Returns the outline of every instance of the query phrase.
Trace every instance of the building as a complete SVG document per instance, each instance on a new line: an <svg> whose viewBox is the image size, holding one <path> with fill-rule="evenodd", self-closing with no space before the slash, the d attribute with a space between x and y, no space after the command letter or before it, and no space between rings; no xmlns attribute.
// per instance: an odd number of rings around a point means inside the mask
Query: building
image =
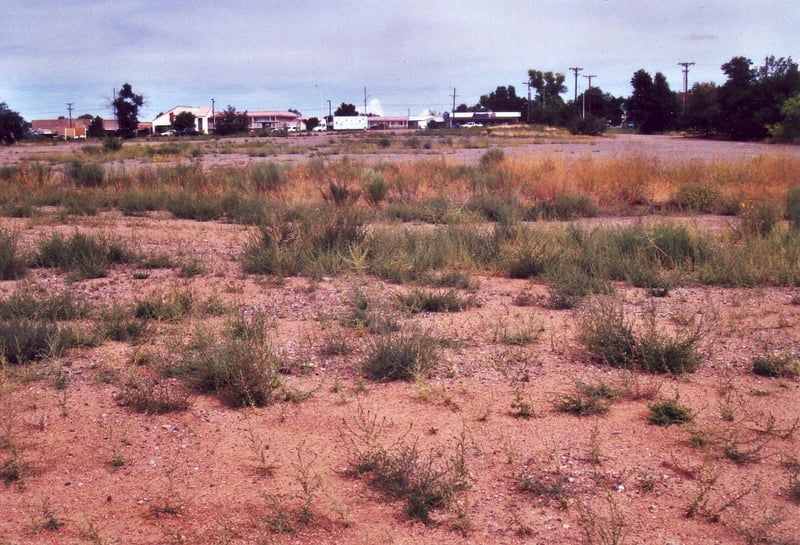
<svg viewBox="0 0 800 545"><path fill-rule="evenodd" d="M176 116L181 113L186 112L192 113L195 117L195 129L201 134L209 134L210 128L213 128L213 124L210 125L212 116L212 106L206 106L196 107L188 106L177 106L165 112L158 114L152 123L152 134L162 134L166 131L172 129L172 124Z"/></svg>
<svg viewBox="0 0 800 545"><path fill-rule="evenodd" d="M35 120L31 121L31 131L36 135L53 138L73 139L78 138L86 138L89 126L92 120L79 118L71 120L64 118L55 119ZM103 128L107 135L112 135L116 133L118 126L116 120L103 120ZM146 124L140 123L140 130Z"/></svg>
<svg viewBox="0 0 800 545"><path fill-rule="evenodd" d="M482 112L453 112L452 119L453 126L459 126L469 122L476 123L487 126L489 125L512 124L521 122L521 112L500 112L484 111Z"/></svg>

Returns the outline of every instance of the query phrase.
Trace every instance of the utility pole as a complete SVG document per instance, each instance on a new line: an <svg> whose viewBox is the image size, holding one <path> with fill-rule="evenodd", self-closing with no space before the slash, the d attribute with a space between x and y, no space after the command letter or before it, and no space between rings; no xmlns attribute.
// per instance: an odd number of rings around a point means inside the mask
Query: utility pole
<svg viewBox="0 0 800 545"><path fill-rule="evenodd" d="M584 75L583 77L588 79L588 91L591 92L592 86L592 78L598 77L595 75ZM583 96L583 112L582 117L585 118L586 95L586 91L584 91ZM590 103L590 115L591 113L591 102ZM591 95L590 94L589 100L591 101Z"/></svg>
<svg viewBox="0 0 800 545"><path fill-rule="evenodd" d="M69 127L71 128L73 127L72 118L72 112L74 103L69 102L71 103L66 103L68 111L69 117Z"/></svg>
<svg viewBox="0 0 800 545"><path fill-rule="evenodd" d="M531 121L531 97L532 99L531 92L532 83L530 78L525 82L523 84L527 85L528 92L527 93L527 122L530 123Z"/></svg>
<svg viewBox="0 0 800 545"><path fill-rule="evenodd" d="M679 62L678 65L682 66L683 78L683 110L685 114L686 108L688 89L688 77L689 67L695 64L695 62Z"/></svg>
<svg viewBox="0 0 800 545"><path fill-rule="evenodd" d="M569 70L573 71L574 75L574 102L577 106L577 99L578 79L578 73L582 71L584 69L581 67L570 67Z"/></svg>
<svg viewBox="0 0 800 545"><path fill-rule="evenodd" d="M457 95L456 93L456 89L454 86L452 97L452 107L451 114L449 118L449 123L451 129L453 125L453 119L455 111L455 103Z"/></svg>
<svg viewBox="0 0 800 545"><path fill-rule="evenodd" d="M329 116L328 116L331 123L332 123L332 113L331 100L329 99L327 99L327 101L329 109Z"/></svg>
<svg viewBox="0 0 800 545"><path fill-rule="evenodd" d="M366 117L367 113L367 89L365 85L364 90L364 114Z"/></svg>
<svg viewBox="0 0 800 545"><path fill-rule="evenodd" d="M212 107L212 112L211 123L213 126L213 131L215 134L215 124L216 126L215 117L215 99L211 97Z"/></svg>

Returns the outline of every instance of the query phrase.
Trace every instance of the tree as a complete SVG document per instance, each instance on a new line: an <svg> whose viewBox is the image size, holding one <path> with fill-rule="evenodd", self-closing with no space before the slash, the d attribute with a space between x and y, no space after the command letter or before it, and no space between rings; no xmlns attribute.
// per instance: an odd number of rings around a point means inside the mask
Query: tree
<svg viewBox="0 0 800 545"><path fill-rule="evenodd" d="M177 131L181 131L185 129L196 128L196 115L188 111L184 111L177 114L174 118L172 124L173 128Z"/></svg>
<svg viewBox="0 0 800 545"><path fill-rule="evenodd" d="M83 114L77 117L77 119L84 120L92 120L93 118L92 114L86 113L87 114Z"/></svg>
<svg viewBox="0 0 800 545"><path fill-rule="evenodd" d="M774 138L780 141L789 142L800 140L800 92L785 101L781 108L782 119L780 123L773 124L769 128L770 135Z"/></svg>
<svg viewBox="0 0 800 545"><path fill-rule="evenodd" d="M800 75L797 64L790 58L766 57L764 66L752 69L753 62L749 59L741 56L733 58L721 67L728 79L718 90L718 101L720 113L717 127L720 132L736 140L766 138L770 126L781 122L782 117L781 108L787 99L800 91Z"/></svg>
<svg viewBox="0 0 800 545"><path fill-rule="evenodd" d="M487 95L482 95L479 100L478 104L482 110L509 112L519 112L524 114L527 102L525 98L516 96L515 86L509 85L508 87L502 86L498 86L495 91Z"/></svg>
<svg viewBox="0 0 800 545"><path fill-rule="evenodd" d="M689 92L687 99L686 110L681 119L682 126L691 131L701 134L705 136L709 136L715 131L720 113L718 98L718 88L713 82L695 83Z"/></svg>
<svg viewBox="0 0 800 545"><path fill-rule="evenodd" d="M334 111L334 116L357 116L358 114L356 107L352 104L344 103L344 102Z"/></svg>
<svg viewBox="0 0 800 545"><path fill-rule="evenodd" d="M320 125L320 119L316 117L311 117L306 120L305 126L306 124L306 130L311 130Z"/></svg>
<svg viewBox="0 0 800 545"><path fill-rule="evenodd" d="M530 110L530 116L525 116L532 122L553 125L563 125L566 121L565 103L560 95L567 91L564 74L550 71L545 72L533 69L529 69L528 78L532 88L536 90L536 97L531 99Z"/></svg>
<svg viewBox="0 0 800 545"><path fill-rule="evenodd" d="M10 109L5 102L0 102L0 140L10 145L23 138L26 130L26 123L19 113Z"/></svg>
<svg viewBox="0 0 800 545"><path fill-rule="evenodd" d="M90 122L87 131L87 137L93 137L100 138L105 137L104 120L99 116L95 116Z"/></svg>
<svg viewBox="0 0 800 545"><path fill-rule="evenodd" d="M228 105L227 109L217 115L215 121L215 133L222 136L239 133L247 132L249 128L249 118L246 112L237 112L235 106Z"/></svg>
<svg viewBox="0 0 800 545"><path fill-rule="evenodd" d="M642 68L633 74L631 81L633 92L626 102L626 107L629 120L636 124L640 132L645 134L664 131L673 128L677 119L679 102L676 94L671 91L663 73L657 72L654 79Z"/></svg>
<svg viewBox="0 0 800 545"><path fill-rule="evenodd" d="M115 113L118 125L118 131L121 136L125 138L135 137L138 129L138 110L144 103L143 97L134 93L130 84L126 82L122 87L112 103Z"/></svg>

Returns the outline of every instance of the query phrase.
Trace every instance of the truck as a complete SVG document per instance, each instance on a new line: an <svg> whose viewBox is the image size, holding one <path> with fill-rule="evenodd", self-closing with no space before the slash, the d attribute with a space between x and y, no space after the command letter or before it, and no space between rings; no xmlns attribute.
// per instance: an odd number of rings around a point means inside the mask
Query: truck
<svg viewBox="0 0 800 545"><path fill-rule="evenodd" d="M368 116L334 116L333 121L333 130L367 130L368 126Z"/></svg>

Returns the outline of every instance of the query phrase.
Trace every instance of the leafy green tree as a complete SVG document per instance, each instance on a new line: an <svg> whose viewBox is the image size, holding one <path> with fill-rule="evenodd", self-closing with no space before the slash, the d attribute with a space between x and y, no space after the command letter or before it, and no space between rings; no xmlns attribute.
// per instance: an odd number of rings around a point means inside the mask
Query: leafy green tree
<svg viewBox="0 0 800 545"><path fill-rule="evenodd" d="M782 121L781 107L787 99L800 91L800 75L797 64L790 58L767 57L762 67L754 68L751 59L739 56L722 65L722 69L728 79L718 90L718 99L720 114L717 129L723 134L733 139L742 140L760 139L767 136L769 127Z"/></svg>
<svg viewBox="0 0 800 545"><path fill-rule="evenodd" d="M23 138L25 134L26 127L26 123L19 113L10 109L5 102L0 102L0 141L10 145Z"/></svg>
<svg viewBox="0 0 800 545"><path fill-rule="evenodd" d="M681 118L681 126L689 130L709 137L715 131L720 113L718 98L718 87L712 82L706 82L704 83L697 83L693 85L687 97L686 110Z"/></svg>
<svg viewBox="0 0 800 545"><path fill-rule="evenodd" d="M355 105L346 103L343 102L334 112L334 116L357 116L358 112Z"/></svg>
<svg viewBox="0 0 800 545"><path fill-rule="evenodd" d="M542 123L552 125L563 125L566 121L566 105L561 95L567 91L564 74L530 69L527 74L532 87L536 92L536 96L531 100L529 121L536 123Z"/></svg>
<svg viewBox="0 0 800 545"><path fill-rule="evenodd" d="M525 114L527 100L522 97L518 97L514 86L510 85L508 87L502 86L498 86L495 91L487 95L482 95L479 100L478 104L481 109L489 111L518 112Z"/></svg>
<svg viewBox="0 0 800 545"><path fill-rule="evenodd" d="M138 110L144 103L143 96L134 93L130 84L125 82L112 103L118 124L118 130L120 135L125 138L130 138L136 136L138 128Z"/></svg>
<svg viewBox="0 0 800 545"><path fill-rule="evenodd" d="M246 111L242 112L237 112L235 106L229 105L226 109L216 115L215 122L215 133L224 136L234 134L247 132L249 129L249 118Z"/></svg>
<svg viewBox="0 0 800 545"><path fill-rule="evenodd" d="M104 120L99 116L95 116L90 122L87 131L87 136L95 138L101 138L105 137Z"/></svg>
<svg viewBox="0 0 800 545"><path fill-rule="evenodd" d="M677 121L679 101L677 95L671 91L664 75L658 71L653 79L647 71L641 69L633 74L631 81L633 92L626 102L626 106L629 120L635 123L639 131L646 134L665 131L674 127Z"/></svg>
<svg viewBox="0 0 800 545"><path fill-rule="evenodd" d="M316 117L311 117L306 120L305 126L306 124L306 130L311 130L320 125L320 119Z"/></svg>
<svg viewBox="0 0 800 545"><path fill-rule="evenodd" d="M771 125L769 128L770 135L780 141L789 142L800 140L800 92L785 101L781 108L781 112L782 118L781 122Z"/></svg>
<svg viewBox="0 0 800 545"><path fill-rule="evenodd" d="M185 129L196 128L196 117L194 113L188 111L184 111L177 114L174 118L172 124L173 128L177 131L181 131Z"/></svg>

